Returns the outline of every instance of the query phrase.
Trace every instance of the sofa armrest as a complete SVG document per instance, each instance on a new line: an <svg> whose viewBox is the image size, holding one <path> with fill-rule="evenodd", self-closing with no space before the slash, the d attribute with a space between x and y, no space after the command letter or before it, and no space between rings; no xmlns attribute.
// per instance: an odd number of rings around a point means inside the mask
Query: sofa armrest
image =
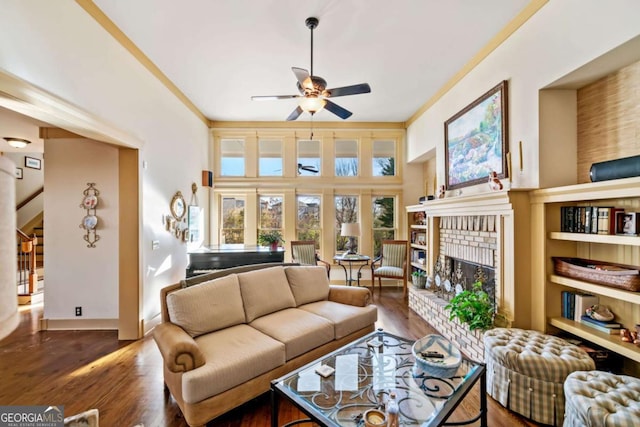
<svg viewBox="0 0 640 427"><path fill-rule="evenodd" d="M153 337L162 355L165 364L168 370L175 373L190 371L199 367L205 364L205 359L204 355L193 338L178 326L169 322L165 322L156 326L153 330Z"/></svg>
<svg viewBox="0 0 640 427"><path fill-rule="evenodd" d="M339 285L330 285L329 300L335 302L356 306L365 307L371 303L371 294L368 288L354 287Z"/></svg>

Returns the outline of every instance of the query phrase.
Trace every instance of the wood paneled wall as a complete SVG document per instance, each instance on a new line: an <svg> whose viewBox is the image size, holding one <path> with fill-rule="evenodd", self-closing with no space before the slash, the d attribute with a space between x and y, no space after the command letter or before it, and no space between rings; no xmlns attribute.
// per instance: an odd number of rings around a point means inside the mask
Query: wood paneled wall
<svg viewBox="0 0 640 427"><path fill-rule="evenodd" d="M578 90L577 97L578 119L577 123L578 143L577 155L578 161L578 183L585 183L590 182L589 172L592 163L632 156L640 154L640 61L639 61Z"/></svg>

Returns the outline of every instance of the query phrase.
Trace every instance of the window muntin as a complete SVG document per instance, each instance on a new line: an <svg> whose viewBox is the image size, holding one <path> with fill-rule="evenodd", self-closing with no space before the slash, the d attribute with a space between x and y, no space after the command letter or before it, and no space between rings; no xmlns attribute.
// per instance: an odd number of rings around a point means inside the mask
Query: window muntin
<svg viewBox="0 0 640 427"><path fill-rule="evenodd" d="M226 196L222 197L221 214L220 240L221 244L240 244L244 243L245 206L245 199L232 196Z"/></svg>
<svg viewBox="0 0 640 427"><path fill-rule="evenodd" d="M335 196L335 249L336 253L340 253L346 250L345 246L349 238L347 237L340 236L342 223L353 223L358 222L358 197L345 195L346 196Z"/></svg>
<svg viewBox="0 0 640 427"><path fill-rule="evenodd" d="M358 176L358 168L359 164L358 151L358 143L354 140L335 140L335 176Z"/></svg>
<svg viewBox="0 0 640 427"><path fill-rule="evenodd" d="M373 157L372 172L372 176L396 176L395 159L395 154L396 150L395 141L391 140L373 140L373 146L372 159Z"/></svg>
<svg viewBox="0 0 640 427"><path fill-rule="evenodd" d="M297 158L298 168L298 176L316 176L320 175L321 158L320 141L314 140L298 140L298 154ZM312 172L301 168L300 166L311 167L318 171L317 173Z"/></svg>
<svg viewBox="0 0 640 427"><path fill-rule="evenodd" d="M380 254L382 240L393 240L395 236L395 226L396 222L395 213L395 197L391 196L374 196L372 199L372 222L373 226L372 230L373 242L373 256L379 256Z"/></svg>
<svg viewBox="0 0 640 427"><path fill-rule="evenodd" d="M258 144L259 154L259 176L283 176L282 140L259 140Z"/></svg>
<svg viewBox="0 0 640 427"><path fill-rule="evenodd" d="M222 139L220 142L220 176L245 176L245 165L244 140L236 139Z"/></svg>
<svg viewBox="0 0 640 427"><path fill-rule="evenodd" d="M297 205L297 214L296 235L298 240L312 240L316 242L316 249L320 250L321 224L321 196L303 195L299 195L296 197Z"/></svg>

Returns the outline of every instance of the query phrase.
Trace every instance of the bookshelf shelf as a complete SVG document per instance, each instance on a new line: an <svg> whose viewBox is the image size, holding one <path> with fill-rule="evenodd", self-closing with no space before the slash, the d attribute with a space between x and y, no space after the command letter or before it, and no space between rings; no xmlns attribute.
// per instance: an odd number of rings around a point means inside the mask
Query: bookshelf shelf
<svg viewBox="0 0 640 427"><path fill-rule="evenodd" d="M427 246L425 245L421 245L412 243L411 246L412 248L417 249L423 250L425 251L427 250Z"/></svg>
<svg viewBox="0 0 640 427"><path fill-rule="evenodd" d="M640 304L640 293L627 291L614 288L577 280L557 275L549 275L549 281L553 283L566 286L589 293L611 297L617 299L631 302L635 304Z"/></svg>
<svg viewBox="0 0 640 427"><path fill-rule="evenodd" d="M563 231L567 225L566 216L568 207L602 207L620 208L629 213L640 212L640 177L535 190L530 193L533 234L540 237L533 241L531 266L532 270L533 306L539 306L543 309L532 313L532 328L555 333L559 329L626 357L622 371L632 374L640 371L640 347L622 341L618 335L611 335L563 317L563 292L569 290L598 296L600 304L607 305L615 315L617 321L632 332L640 321L640 293L592 283L557 275L551 257L574 257L630 265L640 266L640 236L581 233Z"/></svg>
<svg viewBox="0 0 640 427"><path fill-rule="evenodd" d="M640 348L631 343L622 342L619 335L610 335L599 331L571 320L563 318L551 318L549 323L557 328L583 338L593 343L629 358L640 363Z"/></svg>
<svg viewBox="0 0 640 427"><path fill-rule="evenodd" d="M425 270L426 272L426 266L417 262L413 262L412 261L411 266L418 269Z"/></svg>
<svg viewBox="0 0 640 427"><path fill-rule="evenodd" d="M613 235L583 234L585 233L554 232L549 232L549 239L558 240L579 242L596 243L616 245L623 245L640 246L640 237L635 236Z"/></svg>
<svg viewBox="0 0 640 427"><path fill-rule="evenodd" d="M411 225L410 227L413 229L420 230L427 230L427 225Z"/></svg>

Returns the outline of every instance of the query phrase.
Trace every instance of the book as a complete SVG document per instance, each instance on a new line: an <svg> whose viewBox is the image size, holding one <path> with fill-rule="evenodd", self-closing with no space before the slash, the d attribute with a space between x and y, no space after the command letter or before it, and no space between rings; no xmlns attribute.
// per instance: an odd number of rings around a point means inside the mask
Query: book
<svg viewBox="0 0 640 427"><path fill-rule="evenodd" d="M595 206L592 207L591 230L591 234L598 234L598 214L599 208Z"/></svg>
<svg viewBox="0 0 640 427"><path fill-rule="evenodd" d="M620 328L610 328L602 326L589 322L582 320L580 322L581 324L607 334L614 335L616 335L620 333Z"/></svg>
<svg viewBox="0 0 640 427"><path fill-rule="evenodd" d="M581 316L581 321L589 323L593 323L593 324L608 328L617 328L619 329L623 327L620 323L613 321L609 321L607 322L594 319L586 314Z"/></svg>
<svg viewBox="0 0 640 427"><path fill-rule="evenodd" d="M575 298L574 321L579 322L581 321L581 316L586 313L586 309L595 305L599 304L599 299L597 296L586 294L576 294Z"/></svg>
<svg viewBox="0 0 640 427"><path fill-rule="evenodd" d="M605 235L609 234L609 218L612 207L598 207L598 223L597 221L598 234L605 234Z"/></svg>

